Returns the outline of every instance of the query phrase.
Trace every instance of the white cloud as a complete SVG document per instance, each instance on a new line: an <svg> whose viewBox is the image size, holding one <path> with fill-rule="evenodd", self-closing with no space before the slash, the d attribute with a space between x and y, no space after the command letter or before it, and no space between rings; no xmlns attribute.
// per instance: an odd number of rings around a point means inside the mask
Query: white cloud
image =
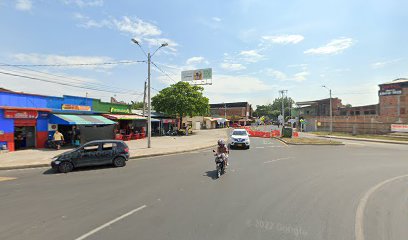
<svg viewBox="0 0 408 240"><path fill-rule="evenodd" d="M306 54L318 55L333 54L337 54L342 52L353 45L356 42L351 38L340 38L338 39L334 39L325 45L317 48L312 48L305 51L303 52Z"/></svg>
<svg viewBox="0 0 408 240"><path fill-rule="evenodd" d="M287 79L287 75L284 73L280 71L273 69L270 68L266 70L266 74L269 76L274 78L278 80L285 80Z"/></svg>
<svg viewBox="0 0 408 240"><path fill-rule="evenodd" d="M105 20L98 21L91 19L90 18L79 13L75 13L74 16L74 18L81 21L81 24L78 25L85 28L97 28L108 27L112 27L112 22L108 20L103 19Z"/></svg>
<svg viewBox="0 0 408 240"><path fill-rule="evenodd" d="M254 63L259 61L263 59L265 57L257 52L259 51L257 50L248 50L246 51L241 51L239 54L239 56L241 56L243 61Z"/></svg>
<svg viewBox="0 0 408 240"><path fill-rule="evenodd" d="M371 64L371 67L375 69L383 68L384 67L391 64L396 63L402 60L403 59L393 59L395 60L390 60L386 61L378 62Z"/></svg>
<svg viewBox="0 0 408 240"><path fill-rule="evenodd" d="M220 64L221 68L226 69L224 70L236 71L243 70L247 68L243 65L239 63L231 63L225 62Z"/></svg>
<svg viewBox="0 0 408 240"><path fill-rule="evenodd" d="M263 36L262 39L263 40L270 43L279 44L296 44L302 41L303 41L304 37L301 35L273 35L271 36Z"/></svg>
<svg viewBox="0 0 408 240"><path fill-rule="evenodd" d="M111 62L114 60L109 57L101 56L73 56L53 55L39 54L35 53L27 54L22 53L13 55L14 60L27 64L74 64L81 63L98 64L106 62ZM111 68L115 65L106 65L100 66L91 65L87 66L70 66L65 68L80 68L84 69L97 68Z"/></svg>
<svg viewBox="0 0 408 240"><path fill-rule="evenodd" d="M86 7L98 7L103 6L104 2L103 0L64 0L64 3L68 5L70 4L74 4L81 8Z"/></svg>
<svg viewBox="0 0 408 240"><path fill-rule="evenodd" d="M198 57L192 57L186 60L186 64L188 65L192 65L201 63L205 62L205 58L200 56L196 56Z"/></svg>
<svg viewBox="0 0 408 240"><path fill-rule="evenodd" d="M298 82L304 81L306 80L308 75L309 75L311 74L307 71L303 71L295 74L294 75L292 79L295 81L299 81Z"/></svg>
<svg viewBox="0 0 408 240"><path fill-rule="evenodd" d="M271 77L277 80L282 81L294 81L301 82L306 80L308 75L310 75L310 74L305 67L302 66L302 71L300 72L298 72L292 75L289 75L283 72L270 68L266 69L265 71L266 75Z"/></svg>
<svg viewBox="0 0 408 240"><path fill-rule="evenodd" d="M216 22L221 22L222 21L221 18L217 17L213 17L212 20Z"/></svg>
<svg viewBox="0 0 408 240"><path fill-rule="evenodd" d="M151 47L157 48L159 46L164 43L168 43L168 46L162 49L160 52L164 52L170 54L175 54L177 50L178 43L171 39L162 37L162 32L158 26L152 23L148 22L136 17L132 18L133 17L124 16L120 19L111 18L97 21L81 14L77 13L73 17L81 22L79 26L86 28L97 28L106 27L112 29L117 30L123 33L128 34L133 38L137 39L141 43L145 42Z"/></svg>
<svg viewBox="0 0 408 240"><path fill-rule="evenodd" d="M17 10L24 11L30 11L32 7L32 3L31 0L17 0L15 6Z"/></svg>
<svg viewBox="0 0 408 240"><path fill-rule="evenodd" d="M253 93L267 91L274 89L274 86L269 85L259 79L255 77L243 75L214 75L213 78L212 85L205 86L205 93L226 94L234 94Z"/></svg>
<svg viewBox="0 0 408 240"><path fill-rule="evenodd" d="M113 22L119 31L120 31L132 34L135 38L139 38L147 36L158 36L162 34L161 30L155 25L144 21L138 18L133 19L129 17L125 16L120 20L114 19L113 18Z"/></svg>

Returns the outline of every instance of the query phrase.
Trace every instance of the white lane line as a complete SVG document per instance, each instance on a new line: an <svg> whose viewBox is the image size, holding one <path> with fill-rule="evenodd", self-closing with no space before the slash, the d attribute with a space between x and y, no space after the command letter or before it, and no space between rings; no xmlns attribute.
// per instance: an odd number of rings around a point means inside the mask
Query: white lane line
<svg viewBox="0 0 408 240"><path fill-rule="evenodd" d="M408 177L408 175L401 175L403 176L399 176L385 180L376 185L368 190L360 200L356 211L355 222L355 240L365 240L364 231L364 214L367 203L371 195L373 194L379 189L385 185L393 181L398 180L402 178Z"/></svg>
<svg viewBox="0 0 408 240"><path fill-rule="evenodd" d="M266 146L269 148L284 148L284 146Z"/></svg>
<svg viewBox="0 0 408 240"><path fill-rule="evenodd" d="M111 225L116 222L120 221L120 220L125 218L133 214L134 213L139 211L145 208L147 206L145 205L130 211L129 212L122 215L100 226L85 234L75 239L76 240L83 240L101 230Z"/></svg>
<svg viewBox="0 0 408 240"><path fill-rule="evenodd" d="M255 148L262 149L266 147L264 147L257 147Z"/></svg>
<svg viewBox="0 0 408 240"><path fill-rule="evenodd" d="M271 163L283 160L290 159L293 157L288 157L286 158L280 158L268 161L264 162L265 163Z"/></svg>

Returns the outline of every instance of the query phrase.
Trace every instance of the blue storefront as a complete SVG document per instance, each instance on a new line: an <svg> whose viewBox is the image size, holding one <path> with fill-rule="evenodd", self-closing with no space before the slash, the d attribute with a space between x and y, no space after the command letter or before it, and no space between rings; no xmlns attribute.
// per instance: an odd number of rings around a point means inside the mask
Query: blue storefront
<svg viewBox="0 0 408 240"><path fill-rule="evenodd" d="M47 102L46 97L38 95L0 91L0 148L6 148L11 151L27 148L43 148L48 135L48 121L50 110L47 106Z"/></svg>

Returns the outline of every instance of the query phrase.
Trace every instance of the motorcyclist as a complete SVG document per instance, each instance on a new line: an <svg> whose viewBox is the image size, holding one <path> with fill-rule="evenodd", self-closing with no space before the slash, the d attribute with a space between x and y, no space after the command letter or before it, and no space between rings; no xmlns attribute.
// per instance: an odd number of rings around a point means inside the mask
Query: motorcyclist
<svg viewBox="0 0 408 240"><path fill-rule="evenodd" d="M223 160L225 164L225 166L228 166L228 158L229 150L225 143L226 142L222 139L219 139L218 142L218 146L216 152L216 154L221 154Z"/></svg>

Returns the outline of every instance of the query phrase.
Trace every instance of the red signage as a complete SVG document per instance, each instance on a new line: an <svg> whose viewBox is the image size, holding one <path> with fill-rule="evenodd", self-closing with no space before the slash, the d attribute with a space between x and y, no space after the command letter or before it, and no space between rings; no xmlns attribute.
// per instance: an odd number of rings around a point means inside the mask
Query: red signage
<svg viewBox="0 0 408 240"><path fill-rule="evenodd" d="M24 119L37 119L38 115L38 112L34 110L5 110L4 113L4 117L7 118Z"/></svg>

